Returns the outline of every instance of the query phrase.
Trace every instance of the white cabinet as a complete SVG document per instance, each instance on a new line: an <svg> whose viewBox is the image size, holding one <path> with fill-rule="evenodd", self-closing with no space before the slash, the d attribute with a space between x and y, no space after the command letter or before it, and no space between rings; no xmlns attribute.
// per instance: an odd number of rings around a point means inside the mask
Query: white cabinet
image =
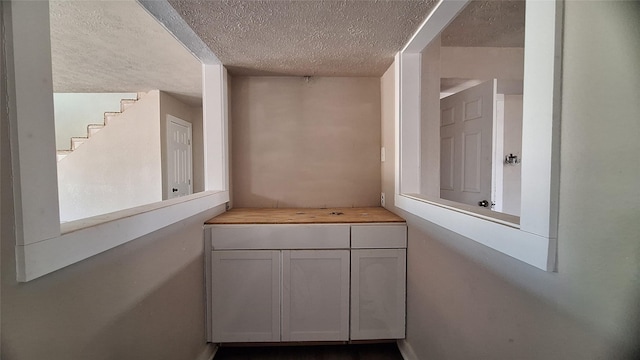
<svg viewBox="0 0 640 360"><path fill-rule="evenodd" d="M349 250L300 250L296 251L283 251L282 341L347 341L349 337Z"/></svg>
<svg viewBox="0 0 640 360"><path fill-rule="evenodd" d="M229 250L225 251L213 251L211 271L212 342L267 342L290 341L345 341L349 339L349 250L289 250L279 251L257 250Z"/></svg>
<svg viewBox="0 0 640 360"><path fill-rule="evenodd" d="M351 229L351 321L350 337L352 340L401 339L405 337L406 307L406 225L385 225L375 224L373 225L354 225Z"/></svg>
<svg viewBox="0 0 640 360"><path fill-rule="evenodd" d="M406 224L372 224L272 225L210 225L206 227L208 315L208 339L213 342L280 342L368 340L405 338L406 255Z"/></svg>
<svg viewBox="0 0 640 360"><path fill-rule="evenodd" d="M353 249L351 253L351 329L350 336L351 340L392 339L400 339L405 337L406 255L406 249Z"/></svg>
<svg viewBox="0 0 640 360"><path fill-rule="evenodd" d="M280 340L280 282L281 263L279 251L215 251L212 255L211 269L212 273L211 312L212 320L212 342L271 342Z"/></svg>

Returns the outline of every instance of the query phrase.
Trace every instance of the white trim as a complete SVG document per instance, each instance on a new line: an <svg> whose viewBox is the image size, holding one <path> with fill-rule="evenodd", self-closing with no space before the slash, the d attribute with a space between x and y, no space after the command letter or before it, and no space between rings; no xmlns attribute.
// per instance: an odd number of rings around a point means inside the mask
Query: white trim
<svg viewBox="0 0 640 360"><path fill-rule="evenodd" d="M494 113L495 113L493 126L492 167L492 196L491 198L495 205L492 209L498 212L502 212L503 208L504 176L504 115L505 99L504 94L496 94L496 98L494 104Z"/></svg>
<svg viewBox="0 0 640 360"><path fill-rule="evenodd" d="M206 192L158 203L162 207L151 210L145 210L149 207L155 207L156 204L126 210L122 212L136 212L132 215L119 217L119 212L97 217L102 218L112 216L117 218L111 221L105 221L100 224L69 232L58 237L22 246L16 245L17 277L18 281L29 281L135 239L223 204L228 200L228 192Z"/></svg>
<svg viewBox="0 0 640 360"><path fill-rule="evenodd" d="M404 360L419 360L413 349L406 339L402 339L397 341L397 345L400 352Z"/></svg>
<svg viewBox="0 0 640 360"><path fill-rule="evenodd" d="M67 223L61 225L58 208L57 180L49 24L49 3L45 1L14 1L3 4L5 26L8 43L7 52L7 83L16 86L7 90L12 111L9 116L16 227L16 269L18 281L28 281L203 212L229 201L228 182L226 70L220 65L207 65L203 82L203 102L207 106L203 111L204 143L213 145L206 148L205 165L206 192Z"/></svg>
<svg viewBox="0 0 640 360"><path fill-rule="evenodd" d="M203 119L206 119L203 124L203 133L206 140L204 144L205 186L205 190L228 189L228 171L229 173L227 148L228 144L228 116L227 85L228 77L226 68L221 65L210 65L202 64L202 71L203 93Z"/></svg>
<svg viewBox="0 0 640 360"><path fill-rule="evenodd" d="M421 89L416 89L414 77L419 77L414 58L455 16L465 1L441 1L434 11L405 48L396 58L396 96L398 109L396 123L396 151L398 155L396 173L396 206L417 216L446 228L543 270L552 271L556 269L556 255L559 173L559 134L562 15L563 1L527 1L526 22L527 28L535 26L535 31L525 31L525 81L523 99L523 128L522 163L522 207L519 228L467 212L454 210L407 194L420 193L413 187L415 175L420 173L420 165L414 154L420 153L420 148L415 146L415 132L420 111L413 103L412 99ZM449 18L439 17L435 14L443 14Z"/></svg>
<svg viewBox="0 0 640 360"><path fill-rule="evenodd" d="M396 74L401 86L401 92L399 96L402 125L402 140L399 151L400 157L399 163L402 175L400 178L400 188L403 193L420 193L421 155L420 147L421 121L421 58L421 53L402 53L400 57L400 75Z"/></svg>
<svg viewBox="0 0 640 360"><path fill-rule="evenodd" d="M395 105L394 124L395 164L394 165L394 194L400 194L400 172L401 152L399 144L400 144L400 123L402 106L400 106L402 91L401 82L399 76L401 72L401 53L399 52L395 55L394 62L394 103Z"/></svg>
<svg viewBox="0 0 640 360"><path fill-rule="evenodd" d="M11 1L4 4L10 14L4 13L7 41L11 40L13 46L6 48L9 104L14 113L10 115L10 138L14 185L14 208L16 220L16 239L18 245L24 245L60 236L56 157L51 58L49 31L49 4L45 1L32 2L28 1ZM15 93L11 87L12 83L15 87Z"/></svg>
<svg viewBox="0 0 640 360"><path fill-rule="evenodd" d="M434 38L440 34L441 30L445 28L466 5L471 0L441 0L427 17L420 27L401 51L403 53L420 53Z"/></svg>
<svg viewBox="0 0 640 360"><path fill-rule="evenodd" d="M207 64L221 64L221 62L213 52L186 22L176 9L166 0L135 0L152 16L170 33L190 52L202 63Z"/></svg>
<svg viewBox="0 0 640 360"><path fill-rule="evenodd" d="M449 229L457 233L543 270L547 270L548 253L551 239L523 231L506 224L502 224L467 213L451 210L441 206L402 195L398 195L395 199L396 206L415 215L442 227Z"/></svg>

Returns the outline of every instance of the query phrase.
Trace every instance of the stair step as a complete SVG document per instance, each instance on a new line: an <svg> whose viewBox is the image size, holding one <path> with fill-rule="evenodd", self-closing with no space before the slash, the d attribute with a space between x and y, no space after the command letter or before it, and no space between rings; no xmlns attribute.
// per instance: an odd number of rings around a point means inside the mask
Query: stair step
<svg viewBox="0 0 640 360"><path fill-rule="evenodd" d="M87 133L88 137L90 137L98 132L102 129L104 128L104 124L89 124L87 127Z"/></svg>
<svg viewBox="0 0 640 360"><path fill-rule="evenodd" d="M137 99L122 99L120 102L121 108L121 112L123 112L128 108L135 104L137 101Z"/></svg>
<svg viewBox="0 0 640 360"><path fill-rule="evenodd" d="M75 150L86 141L89 139L86 137L72 137L71 140L71 149L72 151Z"/></svg>
<svg viewBox="0 0 640 360"><path fill-rule="evenodd" d="M109 121L121 114L121 112L105 112L104 115L104 124L105 126L108 125Z"/></svg>
<svg viewBox="0 0 640 360"><path fill-rule="evenodd" d="M56 156L58 161L62 160L64 158L72 152L71 150L57 150Z"/></svg>

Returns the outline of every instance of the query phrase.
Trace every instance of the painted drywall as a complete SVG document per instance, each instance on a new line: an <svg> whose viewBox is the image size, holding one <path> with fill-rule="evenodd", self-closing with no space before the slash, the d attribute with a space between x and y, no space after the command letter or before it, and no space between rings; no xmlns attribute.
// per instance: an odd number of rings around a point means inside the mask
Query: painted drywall
<svg viewBox="0 0 640 360"><path fill-rule="evenodd" d="M440 38L438 37L422 52L421 61L421 106L420 137L422 141L420 149L421 152L420 189L421 194L436 199L440 198L440 90L441 67L447 62L441 60L441 53ZM438 119L438 121L430 121L430 119Z"/></svg>
<svg viewBox="0 0 640 360"><path fill-rule="evenodd" d="M640 193L637 186L640 181L640 161L621 162L612 160L625 158L640 151L637 95L640 89L640 68L636 65L640 55L638 18L640 2L581 2L567 1L565 10L564 59L561 143L560 206L557 273L541 271L470 240L389 206L408 220L407 342L419 359L637 359L640 354L640 230ZM387 110L383 115L384 144L387 148L393 145L392 120ZM383 176L383 189L392 189L393 176ZM388 103L391 89L383 89L383 104ZM382 79L382 87L388 87L390 83L388 72ZM386 161L383 172L387 174L394 165Z"/></svg>
<svg viewBox="0 0 640 360"><path fill-rule="evenodd" d="M385 161L381 163L381 182L382 190L385 194L385 207L397 212L394 201L395 187L395 161L396 157L395 140L395 119L396 115L395 96L395 71L393 63L386 72L382 76L380 82L381 106L381 144L385 151Z"/></svg>
<svg viewBox="0 0 640 360"><path fill-rule="evenodd" d="M203 157L202 106L195 107L185 103L170 94L161 91L160 94L160 141L162 152L161 151L162 175L162 199L168 199L168 183L167 156L167 130L167 116L171 115L188 122L192 124L192 145L193 193L204 191L204 168Z"/></svg>
<svg viewBox="0 0 640 360"><path fill-rule="evenodd" d="M192 158L193 165L194 187L193 185L194 192L200 192L205 190L204 183L204 151L203 112L203 106L198 106L193 108L193 114L194 120L192 132L193 140L194 144L193 159Z"/></svg>
<svg viewBox="0 0 640 360"><path fill-rule="evenodd" d="M231 88L233 195L235 207L328 207L375 206L379 204L380 190L380 97L379 78L269 77L234 77Z"/></svg>
<svg viewBox="0 0 640 360"><path fill-rule="evenodd" d="M444 78L454 78L487 80L492 78L505 79L523 79L524 61L524 48L518 48L473 47L452 47L442 46L440 51L441 57L441 76Z"/></svg>
<svg viewBox="0 0 640 360"><path fill-rule="evenodd" d="M106 126L78 148L58 162L58 189L60 213L60 220L64 222L103 214L155 202L162 200L162 173L159 110L159 91L155 90L146 94L137 102L120 115L112 118Z"/></svg>
<svg viewBox="0 0 640 360"><path fill-rule="evenodd" d="M523 116L522 107L522 95L504 95L504 148L503 146L505 156L509 154L517 155L521 161L522 155L522 120ZM513 165L499 165L503 167L503 203L502 212L518 216L520 215L521 195L521 166L517 164Z"/></svg>
<svg viewBox="0 0 640 360"><path fill-rule="evenodd" d="M53 102L54 100L56 141L56 149L61 150L69 150L71 145L70 140L71 137L87 137L87 125L92 124L103 124L104 120L104 112L118 112L121 110L120 103L121 99L137 99L137 93L54 93Z"/></svg>
<svg viewBox="0 0 640 360"><path fill-rule="evenodd" d="M4 95L13 89L13 83L7 83L4 53L6 46L1 46L0 67L0 149L0 221L2 225L0 236L0 279L1 349L0 358L15 360L49 359L54 360L89 359L115 359L128 360L149 359L164 360L187 359L208 359L212 348L205 343L204 263L202 233L202 222L224 211L224 207L219 207L175 224L28 283L16 283L15 225L13 176L10 152L10 142L16 140L10 136L9 121L10 111ZM7 45L4 36L4 27L0 27L2 34L2 44ZM8 2L0 2L0 8L3 12ZM12 48L6 45L7 55L11 54Z"/></svg>
<svg viewBox="0 0 640 360"><path fill-rule="evenodd" d="M16 283L14 247L15 237L10 227L2 227L2 358L16 360L48 359L55 360L84 359L118 359L124 360L153 359L165 360L186 359L207 359L212 350L205 340L204 266L202 232L203 221L224 211L224 206L218 208L180 222L28 283ZM10 163L3 158L2 222L10 223L13 219L10 183L7 179Z"/></svg>

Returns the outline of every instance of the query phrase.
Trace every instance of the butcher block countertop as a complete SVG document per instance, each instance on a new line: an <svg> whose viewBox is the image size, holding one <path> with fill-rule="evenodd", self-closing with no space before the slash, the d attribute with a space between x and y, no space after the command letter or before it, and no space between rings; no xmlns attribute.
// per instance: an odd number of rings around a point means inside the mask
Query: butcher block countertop
<svg viewBox="0 0 640 360"><path fill-rule="evenodd" d="M205 224L312 224L335 223L404 223L405 220L381 207L364 207L362 208L328 208L324 209L308 208L235 208L228 211L205 222Z"/></svg>

